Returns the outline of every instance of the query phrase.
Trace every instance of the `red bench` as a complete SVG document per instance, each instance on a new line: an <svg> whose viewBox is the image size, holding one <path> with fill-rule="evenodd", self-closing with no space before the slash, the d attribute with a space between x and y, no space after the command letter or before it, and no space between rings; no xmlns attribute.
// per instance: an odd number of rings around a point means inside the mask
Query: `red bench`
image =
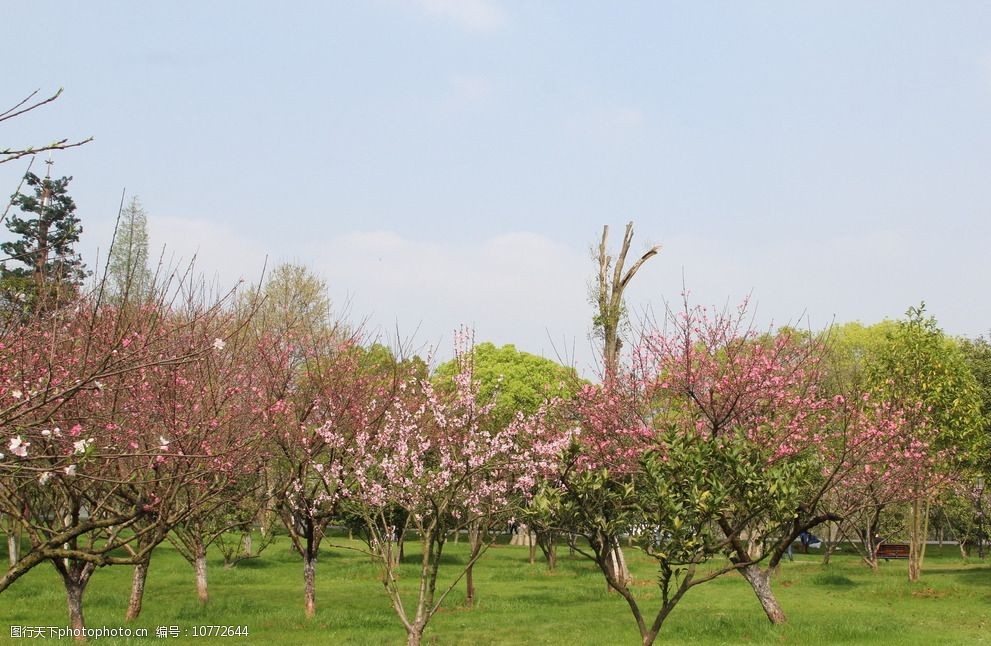
<svg viewBox="0 0 991 646"><path fill-rule="evenodd" d="M893 559L905 559L909 558L910 548L909 544L895 543L882 543L877 550L877 558L886 560Z"/></svg>

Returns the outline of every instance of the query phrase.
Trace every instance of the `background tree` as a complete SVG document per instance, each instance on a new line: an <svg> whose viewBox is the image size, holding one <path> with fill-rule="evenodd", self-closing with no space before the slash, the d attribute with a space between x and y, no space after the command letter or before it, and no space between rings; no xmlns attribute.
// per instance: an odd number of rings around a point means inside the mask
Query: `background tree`
<svg viewBox="0 0 991 646"><path fill-rule="evenodd" d="M0 244L0 249L7 257L0 266L0 282L8 302L26 301L34 306L45 306L50 303L69 300L74 296L86 275L82 262L72 246L78 242L81 231L80 221L75 214L76 207L66 188L72 177L63 177L59 179L41 178L29 172L24 180L34 195L17 194L12 197L12 204L20 210L24 217L15 214L10 216L6 226L18 239ZM11 261L24 266L9 268L6 264Z"/></svg>
<svg viewBox="0 0 991 646"><path fill-rule="evenodd" d="M652 247L628 269L624 268L633 236L633 221L627 224L622 244L618 255L614 260L607 250L609 227L604 225L596 259L598 267L594 293L594 299L597 311L593 321L593 330L603 338L603 357L604 375L606 380L615 376L618 369L622 344L620 330L625 308L623 296L626 288L644 263L660 251L660 244Z"/></svg>
<svg viewBox="0 0 991 646"><path fill-rule="evenodd" d="M554 398L568 399L576 393L579 380L576 371L545 358L517 350L514 345L508 344L498 348L490 341L473 346L472 356L474 377L478 382L479 397L484 401L495 401L490 417L496 426L505 426L515 418L518 413L529 415L536 413L542 404ZM435 381L440 389L453 389L453 377L457 375L459 369L456 358L439 365L435 372Z"/></svg>
<svg viewBox="0 0 991 646"><path fill-rule="evenodd" d="M107 277L109 295L117 302L139 302L147 296L151 287L152 276L148 266L148 246L147 215L136 195L121 212L113 243L110 250Z"/></svg>
<svg viewBox="0 0 991 646"><path fill-rule="evenodd" d="M242 299L242 306L257 311L253 319L253 326L257 329L277 335L291 335L301 330L312 330L332 326L331 315L331 303L328 295L326 282L306 266L289 263L279 264L270 274L261 289L248 290Z"/></svg>
<svg viewBox="0 0 991 646"><path fill-rule="evenodd" d="M986 480L991 480L991 342L986 336L980 336L974 339L960 339L959 345L964 357L965 361L976 381L981 402L981 412L984 423L977 447L979 452L974 458L974 462Z"/></svg>
<svg viewBox="0 0 991 646"><path fill-rule="evenodd" d="M898 325L895 321L885 320L871 325L853 322L831 326L823 335L826 350L824 378L823 385L827 394L845 396L857 391L862 392L870 387L867 383L868 366L887 341L888 336L894 332Z"/></svg>

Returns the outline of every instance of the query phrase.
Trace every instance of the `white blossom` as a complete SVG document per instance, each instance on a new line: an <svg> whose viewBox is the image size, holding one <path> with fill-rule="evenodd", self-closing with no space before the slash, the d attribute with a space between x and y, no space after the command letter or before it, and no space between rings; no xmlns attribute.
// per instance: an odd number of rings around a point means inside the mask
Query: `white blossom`
<svg viewBox="0 0 991 646"><path fill-rule="evenodd" d="M27 448L31 444L27 442L24 442L21 436L11 438L9 445L9 450L13 455L21 457L27 457Z"/></svg>
<svg viewBox="0 0 991 646"><path fill-rule="evenodd" d="M93 439L83 439L73 443L74 451L77 454L81 454L85 452L89 446L93 443Z"/></svg>

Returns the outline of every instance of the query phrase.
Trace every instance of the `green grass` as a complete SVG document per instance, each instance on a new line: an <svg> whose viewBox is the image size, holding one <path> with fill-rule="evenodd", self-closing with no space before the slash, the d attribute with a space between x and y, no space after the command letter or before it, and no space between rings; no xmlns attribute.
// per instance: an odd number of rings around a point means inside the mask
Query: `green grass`
<svg viewBox="0 0 991 646"><path fill-rule="evenodd" d="M991 642L991 567L985 562L963 563L954 547L930 548L922 582L910 585L905 561L884 562L874 574L851 555L836 555L829 566L822 566L818 555L796 555L795 562L785 562L772 583L790 623L776 627L769 625L749 587L739 575L727 575L690 591L664 626L658 644L978 644ZM217 554L210 560L210 603L201 608L196 599L192 568L167 544L154 553L142 615L132 626L151 629L147 639L100 639L99 644L197 643L260 644L402 644L405 636L378 578L378 571L368 558L351 551L329 548L322 550L317 571L317 615L309 621L302 614L302 563L283 538L257 559L225 571ZM476 567L477 607L466 610L462 583L427 628L426 644L637 644L639 638L628 607L618 595L606 592L602 577L590 562L562 551L557 572L547 572L542 562L530 566L526 548L495 545ZM53 568L47 564L34 570L0 595L0 643L26 643L9 637L9 625L66 626L65 595ZM88 627L121 626L129 590L130 568L112 567L95 572L84 599ZM184 630L213 624L249 626L249 637L154 639L155 627L176 625ZM630 549L629 556L645 606L657 596L653 563ZM448 574L466 558L465 544L448 544L444 564ZM406 583L414 585L416 546L410 542L403 576Z"/></svg>

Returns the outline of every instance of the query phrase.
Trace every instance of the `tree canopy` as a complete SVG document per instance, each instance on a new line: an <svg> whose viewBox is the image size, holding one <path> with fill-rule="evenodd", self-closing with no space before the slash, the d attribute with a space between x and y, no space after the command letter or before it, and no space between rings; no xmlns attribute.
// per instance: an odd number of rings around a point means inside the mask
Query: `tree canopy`
<svg viewBox="0 0 991 646"><path fill-rule="evenodd" d="M500 424L508 423L517 413L533 414L544 401L557 397L569 398L577 392L580 381L574 369L563 366L551 360L518 350L514 345L509 344L498 347L489 341L475 346L472 356L474 363L474 378L480 382L479 396L485 401L495 398L493 417ZM435 372L435 378L442 383L451 381L459 368L453 360L440 365Z"/></svg>

